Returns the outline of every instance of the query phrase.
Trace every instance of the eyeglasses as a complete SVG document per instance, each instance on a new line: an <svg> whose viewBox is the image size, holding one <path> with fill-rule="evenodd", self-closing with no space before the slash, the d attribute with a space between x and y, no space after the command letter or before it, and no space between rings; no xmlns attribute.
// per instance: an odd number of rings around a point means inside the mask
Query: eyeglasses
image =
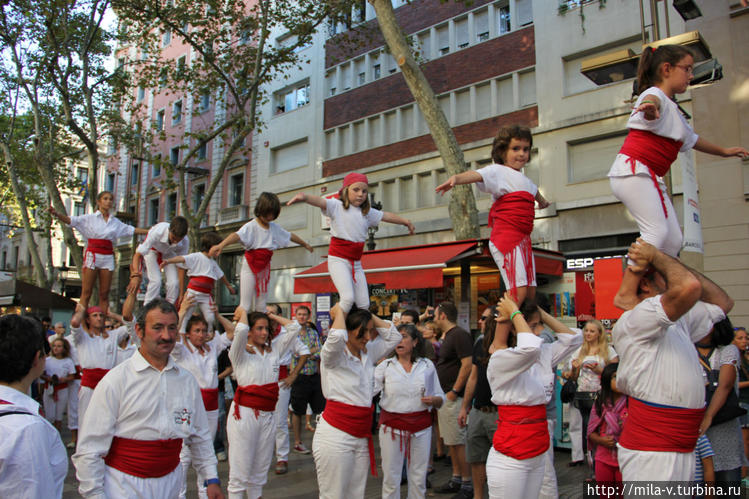
<svg viewBox="0 0 749 499"><path fill-rule="evenodd" d="M675 64L672 66L677 67L678 67L682 69L689 75L693 75L693 73L694 67L691 65L683 65Z"/></svg>
<svg viewBox="0 0 749 499"><path fill-rule="evenodd" d="M489 320L490 316L483 316L483 315L477 320L482 321Z"/></svg>

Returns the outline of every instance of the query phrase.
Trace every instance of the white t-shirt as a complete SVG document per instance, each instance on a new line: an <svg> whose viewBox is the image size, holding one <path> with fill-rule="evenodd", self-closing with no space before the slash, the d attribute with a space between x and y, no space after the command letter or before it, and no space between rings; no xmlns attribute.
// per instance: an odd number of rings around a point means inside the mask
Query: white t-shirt
<svg viewBox="0 0 749 499"><path fill-rule="evenodd" d="M134 227L124 223L114 216L110 214L107 220L105 221L101 212L97 211L93 214L89 214L70 217L71 221L70 226L78 230L81 235L86 239L106 239L113 242L122 237L131 237L136 229Z"/></svg>
<svg viewBox="0 0 749 499"><path fill-rule="evenodd" d="M582 367L587 364L596 366L605 367L605 363L603 357L597 353L593 355L586 355L582 360L577 381L578 385L578 391L583 392L597 392L601 387L600 375L590 369ZM608 363L618 356L613 347L608 345ZM574 360L579 358L581 348L578 348L572 355L569 363L570 369Z"/></svg>
<svg viewBox="0 0 749 499"><path fill-rule="evenodd" d="M136 251L142 255L146 255L152 248L161 253L164 260L175 256L181 256L187 254L189 249L189 239L186 235L182 240L175 244L170 244L169 239L169 222L163 222L155 225L149 230L145 240L138 246Z"/></svg>
<svg viewBox="0 0 749 499"><path fill-rule="evenodd" d="M273 222L269 222L269 229L265 229L257 223L257 219L253 219L245 224L236 232L245 250L260 249L268 249L272 251L288 246L290 242L291 233L282 228L281 226Z"/></svg>
<svg viewBox="0 0 749 499"><path fill-rule="evenodd" d="M411 371L407 372L396 358L389 357L376 366L374 376L374 393L382 392L381 407L386 410L393 413L410 413L433 409L422 403L420 398L428 396L440 396L445 402L445 395L441 387L434 365L429 359L419 358L412 366Z"/></svg>
<svg viewBox="0 0 749 499"><path fill-rule="evenodd" d="M332 237L354 242L365 242L368 236L368 228L378 225L384 214L382 211L372 208L368 211L367 215L362 215L361 208L350 205L348 209L344 209L341 201L337 199L326 199L326 208L322 210L324 215L330 217L331 221L331 227L330 232Z"/></svg>
<svg viewBox="0 0 749 499"><path fill-rule="evenodd" d="M523 173L505 165L491 164L475 171L481 175L483 181L477 183L477 187L483 192L491 193L493 200L499 199L506 194L513 192L524 191L529 193L535 197L538 191L537 186L526 176Z"/></svg>
<svg viewBox="0 0 749 499"><path fill-rule="evenodd" d="M45 359L45 373L50 377L55 375L62 378L76 373L75 365L70 357L67 357L60 359L50 356Z"/></svg>
<svg viewBox="0 0 749 499"><path fill-rule="evenodd" d="M224 273L221 269L216 261L200 252L196 252L184 256L185 261L184 264L187 269L187 275L191 277L194 276L200 276L209 277L215 280L221 279L224 275Z"/></svg>

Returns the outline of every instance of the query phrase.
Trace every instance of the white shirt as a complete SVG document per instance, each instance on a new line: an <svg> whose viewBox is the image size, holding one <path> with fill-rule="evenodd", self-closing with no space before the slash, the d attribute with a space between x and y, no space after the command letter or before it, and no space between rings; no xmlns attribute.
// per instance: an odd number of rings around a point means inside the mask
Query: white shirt
<svg viewBox="0 0 749 499"><path fill-rule="evenodd" d="M142 255L146 255L152 248L162 254L162 258L166 259L187 254L189 249L189 237L185 236L182 240L172 245L169 241L169 228L170 224L166 221L155 225L149 230L145 240L137 247L136 251Z"/></svg>
<svg viewBox="0 0 749 499"><path fill-rule="evenodd" d="M600 375L591 369L582 367L587 364L593 364L601 367L605 367L605 361L601 355L596 354L594 355L587 355L582 359L577 381L578 387L578 391L583 392L596 392L601 388ZM609 345L607 350L608 354L608 363L618 357L613 347ZM573 360L579 358L581 348L578 348L571 356L569 364L571 370Z"/></svg>
<svg viewBox="0 0 749 499"><path fill-rule="evenodd" d="M85 331L82 325L78 327L71 327L71 332L75 342L79 359L79 365L85 369L99 368L104 369L111 369L116 365L118 345L122 338L129 335L129 330L127 326L122 326L109 332L106 338L102 335L90 335Z"/></svg>
<svg viewBox="0 0 749 499"><path fill-rule="evenodd" d="M701 368L694 344L708 334L714 324L725 317L723 310L715 305L699 301L686 313L675 322L670 320L663 309L660 295L643 300L633 310L625 311L612 329L612 337L620 359L617 375L617 388L628 395L647 402L692 409L703 408L705 403L705 394Z"/></svg>
<svg viewBox="0 0 749 499"><path fill-rule="evenodd" d="M374 394L382 392L380 406L387 411L395 413L410 413L431 410L432 406L425 405L421 401L421 397L432 396L438 396L445 402L445 395L440 385L434 364L428 359L419 357L413 365L410 372L406 372L396 357L390 357L376 366L374 373Z"/></svg>
<svg viewBox="0 0 749 499"><path fill-rule="evenodd" d="M348 209L344 209L341 201L337 199L326 199L326 208L322 210L323 214L331 218L330 227L331 236L354 242L365 242L368 236L368 228L378 225L382 219L384 212L370 207L366 216L362 214L361 208L350 205Z"/></svg>
<svg viewBox="0 0 749 499"><path fill-rule="evenodd" d="M215 280L219 280L224 276L224 272L220 268L217 262L213 259L199 252L184 255L185 262L184 265L187 269L187 276L200 276L209 277Z"/></svg>
<svg viewBox="0 0 749 499"><path fill-rule="evenodd" d="M291 365L292 357L298 357L304 355L310 355L311 353L308 346L303 342L302 342L297 333L297 337L293 343L292 348L286 351L279 361L280 365L285 366ZM271 342L273 349L277 348L276 344L279 342L287 330L282 326L279 333Z"/></svg>
<svg viewBox="0 0 749 499"><path fill-rule="evenodd" d="M273 222L269 222L269 229L265 229L258 224L257 219L253 219L241 227L236 233L245 249L245 250L258 249L268 249L272 251L288 246L290 242L291 233L282 228L281 226Z"/></svg>
<svg viewBox="0 0 749 499"><path fill-rule="evenodd" d="M72 360L68 357L60 359L50 356L45 359L45 374L51 377L55 375L59 378L66 377L76 372L75 366Z"/></svg>
<svg viewBox="0 0 749 499"><path fill-rule="evenodd" d="M101 212L97 210L96 213L70 217L71 221L70 226L78 230L84 239L107 239L113 242L122 237L131 237L136 229L132 226L124 223L114 216L110 214L106 222Z"/></svg>
<svg viewBox="0 0 749 499"><path fill-rule="evenodd" d="M206 478L217 478L217 464L210 431L200 392L194 377L186 370L178 366L170 357L166 366L161 372L155 368L137 351L132 357L110 371L100 382L94 392L79 433L77 450L72 458L77 471L80 493L86 497L104 494L104 478L107 467L104 461L114 436L148 441L172 439L184 439L184 444L191 449L193 466Z"/></svg>
<svg viewBox="0 0 749 499"><path fill-rule="evenodd" d="M276 339L280 339L278 343L272 344L272 350L261 353L259 349L255 349L255 353L251 354L246 351L249 331L247 324L238 323L234 333L234 338L229 351L229 357L239 386L262 385L278 382L279 376L280 359L292 348L300 328L298 324L292 323L288 325L283 336L279 335Z"/></svg>
<svg viewBox="0 0 749 499"><path fill-rule="evenodd" d="M348 332L344 329L331 329L321 351L321 382L323 394L326 399L361 407L371 407L374 392L374 362L391 353L403 337L391 323L388 328L377 328L379 334L375 339L368 342L366 346L366 352L362 350L358 359L347 349Z"/></svg>
<svg viewBox="0 0 749 499"><path fill-rule="evenodd" d="M558 341L551 344L544 344L542 338L529 332L518 333L516 347L494 351L490 358L487 367L487 376L492 392L492 402L496 405L520 405L525 406L544 405L550 400L554 384L554 373L551 367L557 364L582 343L582 332L578 329L575 334L558 334Z"/></svg>
<svg viewBox="0 0 749 499"><path fill-rule="evenodd" d="M68 469L67 452L61 440L59 432L45 419L39 415L39 404L28 396L12 388L0 384L0 399L10 403L0 405L0 482L0 497L21 499L58 498L62 496L64 482ZM2 416L4 412L24 411L31 414L8 415Z"/></svg>
<svg viewBox="0 0 749 499"><path fill-rule="evenodd" d="M130 342L129 341L127 345L124 349L118 346L116 354L116 365L120 364L131 357L137 349L136 345Z"/></svg>
<svg viewBox="0 0 749 499"><path fill-rule="evenodd" d="M538 191L537 186L526 176L521 172L514 169L508 166L496 164L491 164L475 171L481 175L483 181L476 184L480 190L491 194L494 201L509 193L522 191L527 192L535 197Z"/></svg>
<svg viewBox="0 0 749 499"><path fill-rule="evenodd" d="M209 349L202 354L186 338L181 342L176 343L171 355L177 364L192 373L198 383L198 386L203 389L212 389L218 387L218 371L217 360L222 351L232 344L225 335L214 334L213 339L205 344Z"/></svg>

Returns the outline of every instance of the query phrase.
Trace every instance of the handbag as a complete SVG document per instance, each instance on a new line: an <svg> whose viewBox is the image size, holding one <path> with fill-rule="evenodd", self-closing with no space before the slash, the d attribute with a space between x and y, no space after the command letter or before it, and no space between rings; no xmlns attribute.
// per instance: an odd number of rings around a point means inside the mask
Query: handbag
<svg viewBox="0 0 749 499"><path fill-rule="evenodd" d="M562 403L568 403L573 401L578 388L577 381L569 379L562 387L560 393L560 398Z"/></svg>
<svg viewBox="0 0 749 499"><path fill-rule="evenodd" d="M729 393L723 406L717 412L714 416L711 423L711 427L731 420L747 414L747 411L739 406L736 390L732 388ZM705 386L705 395L706 405L709 406L711 400L718 386L719 376L720 371L715 369L711 369L709 360L715 350L712 348L707 356L703 356L698 350L701 365L707 377L708 382Z"/></svg>

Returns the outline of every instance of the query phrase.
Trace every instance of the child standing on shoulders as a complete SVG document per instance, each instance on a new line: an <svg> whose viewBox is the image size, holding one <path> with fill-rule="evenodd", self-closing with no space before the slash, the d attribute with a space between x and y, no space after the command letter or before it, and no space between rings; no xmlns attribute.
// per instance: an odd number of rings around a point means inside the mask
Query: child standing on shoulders
<svg viewBox="0 0 749 499"><path fill-rule="evenodd" d="M325 199L321 197L303 193L296 194L286 205L291 205L298 202L305 202L322 210L323 214L331 219L331 240L328 255L328 269L332 280L340 296L340 307L345 313L349 312L355 303L358 308L369 309L369 294L365 275L361 263L364 245L368 235L368 228L378 225L382 221L406 226L410 234L414 234L414 226L410 221L393 213L380 211L371 207L368 195L368 180L365 174L351 173L344 178L342 187L339 193L339 199Z"/></svg>
<svg viewBox="0 0 749 499"><path fill-rule="evenodd" d="M200 250L202 251L182 256L176 256L162 261L161 267L177 263L183 263L187 270L187 274L190 278L185 296L192 296L195 302L185 314L189 318L192 314L196 306L200 307L201 312L207 323L207 330L212 332L215 316L212 309L213 301L213 293L216 280L221 280L231 294L236 294L236 290L227 279L216 261L208 256L210 249L221 241L220 236L215 232L208 232L202 236ZM185 325L181 324L180 333L185 333Z"/></svg>
<svg viewBox="0 0 749 499"><path fill-rule="evenodd" d="M273 221L279 216L281 208L280 201L275 193L263 192L259 196L254 209L255 218L245 224L236 232L229 235L221 242L210 249L209 256L215 258L220 254L226 246L240 241L245 249L241 270L240 285L240 302L239 306L248 311L264 312L266 303L267 291L271 268L270 263L274 249L287 247L292 242L301 245L311 253L314 249L297 235L287 231Z"/></svg>
<svg viewBox="0 0 749 499"><path fill-rule="evenodd" d="M627 413L627 396L618 391L616 384L616 373L618 366L618 362L607 364L601 375L601 389L591 412L587 430L588 445L595 462L595 477L597 483L609 485L616 484L621 487L622 477L618 462L617 445ZM613 497L621 497L620 493Z"/></svg>
<svg viewBox="0 0 749 499"><path fill-rule="evenodd" d="M682 247L682 236L677 218L663 178L679 154L693 148L701 152L724 157L734 156L744 158L749 156L749 151L742 147L723 147L713 144L696 134L680 111L674 100L676 94L685 92L693 77L694 59L690 49L677 45L663 45L656 48L648 47L644 49L639 62L637 74L637 88L640 93L627 123L628 135L608 174L613 193L626 207L637 223L643 239L668 255L676 257ZM631 288L623 283L613 303L626 310L635 304L635 297L622 291ZM640 280L639 270L631 261L623 279L635 282Z"/></svg>
<svg viewBox="0 0 749 499"><path fill-rule="evenodd" d="M41 377L45 384L43 398L45 415L49 421L53 423L56 429L60 432L62 425L62 416L66 409L71 391L68 387L68 383L74 381L76 370L73 361L70 357L70 345L64 338L58 338L52 342L50 356L46 359L45 370Z"/></svg>
<svg viewBox="0 0 749 499"><path fill-rule="evenodd" d="M499 269L507 289L518 303L535 296L535 267L530 238L535 216L534 206L537 201L540 209L546 208L549 204L533 182L520 171L530 161L530 152L532 145L532 135L527 127L515 125L500 128L493 142L491 157L494 163L475 171L468 171L452 176L445 182L437 187L436 191L443 195L457 185L477 183L479 189L492 195L493 203L489 213L489 225L492 229L489 246L492 255Z"/></svg>

